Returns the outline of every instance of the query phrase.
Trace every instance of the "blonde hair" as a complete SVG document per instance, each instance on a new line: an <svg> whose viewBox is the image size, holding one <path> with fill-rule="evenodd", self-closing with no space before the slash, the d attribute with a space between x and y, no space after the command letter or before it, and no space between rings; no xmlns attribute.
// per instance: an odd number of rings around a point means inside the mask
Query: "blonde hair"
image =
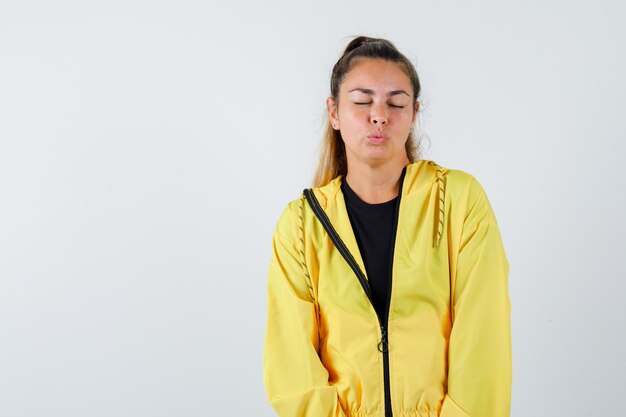
<svg viewBox="0 0 626 417"><path fill-rule="evenodd" d="M330 84L331 95L338 106L339 100L339 88L346 75L358 60L367 59L380 59L398 63L409 78L413 87L413 93L414 103L418 99L421 89L419 79L416 71L411 61L398 51L394 44L387 40L379 38L372 38L364 36L358 36L348 44L342 56L333 67ZM327 118L320 148L318 162L313 181L313 187L319 187L325 185L338 176L347 174L347 163L345 146L339 131L334 129ZM412 130L407 139L405 146L408 158L411 164L420 159L420 142Z"/></svg>

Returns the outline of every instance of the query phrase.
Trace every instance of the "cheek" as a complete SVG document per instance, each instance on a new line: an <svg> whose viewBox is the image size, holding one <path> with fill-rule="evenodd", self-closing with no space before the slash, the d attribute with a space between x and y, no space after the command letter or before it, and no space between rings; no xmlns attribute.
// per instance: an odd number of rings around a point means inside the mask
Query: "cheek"
<svg viewBox="0 0 626 417"><path fill-rule="evenodd" d="M399 115L399 116L397 120L396 127L401 130L408 130L411 128L412 122L412 116L410 113L408 114Z"/></svg>
<svg viewBox="0 0 626 417"><path fill-rule="evenodd" d="M358 120L367 119L369 116L369 110L365 107L361 108L353 107L349 107L347 108L345 107L339 110L339 117L345 119L354 120Z"/></svg>
<svg viewBox="0 0 626 417"><path fill-rule="evenodd" d="M412 120L412 114L410 111L406 111L399 114L398 113L398 118L402 123L403 124L411 124Z"/></svg>

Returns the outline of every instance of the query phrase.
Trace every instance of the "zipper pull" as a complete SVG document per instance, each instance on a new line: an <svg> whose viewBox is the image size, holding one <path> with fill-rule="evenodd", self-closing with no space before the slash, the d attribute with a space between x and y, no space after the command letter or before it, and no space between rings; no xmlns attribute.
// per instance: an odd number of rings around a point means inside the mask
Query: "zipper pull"
<svg viewBox="0 0 626 417"><path fill-rule="evenodd" d="M384 326L381 326L381 333L382 337L380 342L378 344L378 350L383 353L388 351L388 346L387 335L386 330Z"/></svg>

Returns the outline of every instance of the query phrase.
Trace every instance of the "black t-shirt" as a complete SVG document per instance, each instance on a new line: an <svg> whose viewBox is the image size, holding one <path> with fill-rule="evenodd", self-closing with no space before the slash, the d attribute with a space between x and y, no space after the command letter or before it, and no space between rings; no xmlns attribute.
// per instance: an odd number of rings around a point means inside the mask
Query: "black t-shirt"
<svg viewBox="0 0 626 417"><path fill-rule="evenodd" d="M398 201L398 196L386 202L375 204L365 202L359 198L346 181L344 175L341 185L341 189L344 195L348 214L366 269L366 273L372 293L375 309L382 319L386 314L386 301L388 294L391 277L392 250L396 210Z"/></svg>

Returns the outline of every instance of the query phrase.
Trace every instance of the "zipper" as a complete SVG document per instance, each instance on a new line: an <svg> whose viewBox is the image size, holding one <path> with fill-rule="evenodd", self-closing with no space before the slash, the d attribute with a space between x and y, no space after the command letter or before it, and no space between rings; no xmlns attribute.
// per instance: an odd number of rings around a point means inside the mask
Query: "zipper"
<svg viewBox="0 0 626 417"><path fill-rule="evenodd" d="M385 374L385 402L386 406L385 415L387 417L392 417L392 412L390 392L390 381L388 343L388 337L386 327L388 323L393 277L393 271L395 251L400 206L403 184L406 170L406 166L405 166L400 177L398 199L396 203L394 218L392 229L391 250L390 254L391 260L389 274L390 280L389 278L386 300L386 307L384 313L385 314L383 327L381 327L382 333L383 360L384 366L387 372Z"/></svg>
<svg viewBox="0 0 626 417"><path fill-rule="evenodd" d="M389 346L387 328L392 287L395 244L399 215L399 211L403 185L406 169L405 165L400 178L398 199L396 205L392 230L393 230L391 249L391 257L390 276L386 300L386 306L383 319L375 309L371 289L365 275L352 255L332 225L311 189L305 189L304 194L311 206L316 216L324 227L336 248L337 248L355 274L361 285L377 316L381 333L381 338L377 345L377 349L383 354L385 417L393 417L391 403L390 388L389 355Z"/></svg>

